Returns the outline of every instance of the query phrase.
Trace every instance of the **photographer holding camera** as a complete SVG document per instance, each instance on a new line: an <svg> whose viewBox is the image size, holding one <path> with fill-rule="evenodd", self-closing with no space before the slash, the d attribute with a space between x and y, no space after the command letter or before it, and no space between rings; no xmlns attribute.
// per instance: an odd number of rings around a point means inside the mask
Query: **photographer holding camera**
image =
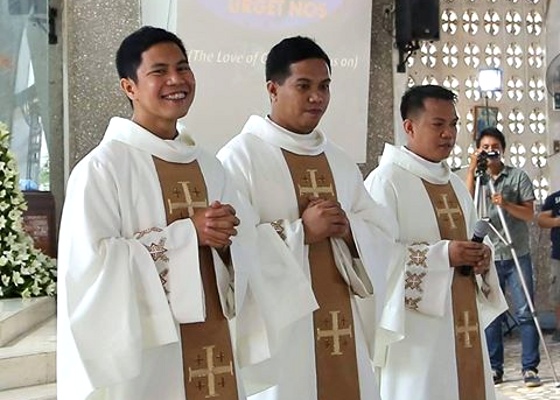
<svg viewBox="0 0 560 400"><path fill-rule="evenodd" d="M501 159L506 146L505 138L502 132L495 127L483 129L476 139L477 150L471 157L467 175L466 184L472 196L475 194L476 177L483 173L486 180L478 180L479 184L484 184L491 178L496 192L491 196L489 191L488 217L501 236L506 237L499 216L498 207L502 208L505 222L511 235L512 245L518 255L519 264L532 301L533 297L533 271L530 250L530 240L528 222L534 218L533 206L534 196L531 180L523 170L505 165ZM524 382L527 387L541 386L537 368L540 362L539 347L539 336L516 267L510 247L505 244L495 235L491 235L495 250L495 263L501 287L504 294L508 286L513 312L518 323L522 346L521 364ZM495 384L501 383L503 379L504 350L502 325L507 315L503 314L486 327L485 332Z"/></svg>

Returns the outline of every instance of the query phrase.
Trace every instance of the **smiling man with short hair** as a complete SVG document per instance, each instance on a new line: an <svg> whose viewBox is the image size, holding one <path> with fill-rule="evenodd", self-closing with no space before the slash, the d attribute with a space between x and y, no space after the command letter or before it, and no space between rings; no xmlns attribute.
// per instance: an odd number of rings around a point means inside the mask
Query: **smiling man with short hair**
<svg viewBox="0 0 560 400"><path fill-rule="evenodd" d="M270 251L256 233L253 215L239 197L219 161L199 147L176 122L189 111L195 95L195 81L182 41L172 33L159 28L143 27L127 37L118 50L116 59L121 88L132 104L132 118L112 118L101 143L79 162L70 175L61 223L58 268L59 273L57 374L58 400L102 399L107 400L200 400L212 397L228 400L246 399L240 376L241 355L246 365L268 357L268 344L264 330L269 334L311 312L316 306L312 293L305 287L300 290L282 275L291 259ZM258 285L258 273L267 266L276 271L276 278L287 286L280 294ZM278 317L262 317L274 309ZM250 282L253 296L245 296Z"/></svg>

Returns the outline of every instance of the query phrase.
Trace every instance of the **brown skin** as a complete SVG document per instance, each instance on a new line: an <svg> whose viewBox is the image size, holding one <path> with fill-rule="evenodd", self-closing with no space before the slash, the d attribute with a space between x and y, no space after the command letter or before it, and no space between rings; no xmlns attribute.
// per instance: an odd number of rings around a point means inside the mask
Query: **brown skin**
<svg viewBox="0 0 560 400"><path fill-rule="evenodd" d="M164 42L152 46L142 54L142 61L137 70L137 81L127 78L121 79L120 84L123 91L132 102L133 108L132 121L143 127L163 139L173 139L176 135L176 124L178 119L186 115L194 99L196 85L194 75L185 56L176 44L169 42Z"/></svg>
<svg viewBox="0 0 560 400"><path fill-rule="evenodd" d="M290 69L291 75L282 83L271 81L267 82L267 89L271 103L270 119L277 124L290 131L300 134L308 134L316 128L327 109L330 99L330 70L323 59L307 59L291 64ZM349 222L344 211L338 202L319 198L309 198L309 204L302 214L306 245L315 243L330 237L336 237L344 239L354 256L358 256L353 240Z"/></svg>
<svg viewBox="0 0 560 400"><path fill-rule="evenodd" d="M330 237L337 237L347 239L351 239L350 225L345 213L341 208L339 203L333 200L327 200L319 198L311 198L309 204L302 214L302 218L305 231L306 244L310 244L315 243Z"/></svg>
<svg viewBox="0 0 560 400"><path fill-rule="evenodd" d="M177 134L176 128L177 120L187 114L194 99L196 82L194 75L190 67L186 56L177 45L171 42L164 42L155 45L146 50L142 55L142 61L137 70L137 82L129 78L121 79L120 84L123 91L132 102L133 108L132 121L159 137L163 139L173 139ZM231 237L236 235L237 231L235 227L239 225L239 220L235 215L235 209L230 205L214 201L209 207L202 209L196 209L194 215L190 217L195 227L200 246L209 246L223 250L231 244Z"/></svg>
<svg viewBox="0 0 560 400"><path fill-rule="evenodd" d="M407 148L418 156L435 163L441 162L447 158L455 145L458 119L454 103L446 100L431 98L424 100L424 110L415 113L404 120L403 125L407 138ZM491 254L490 248L484 244L468 241L450 240L448 250L450 267L473 266L474 272L478 274L484 273L490 268Z"/></svg>
<svg viewBox="0 0 560 400"><path fill-rule="evenodd" d="M271 110L270 117L272 121L290 131L302 134L307 134L313 131L319 123L328 106L330 99L330 74L327 64L321 59L307 59L291 65L290 69L291 73L282 84L272 81L267 82L267 89L271 102Z"/></svg>
<svg viewBox="0 0 560 400"><path fill-rule="evenodd" d="M437 163L446 159L452 150L455 143L457 132L457 123L458 119L453 102L444 100L428 98L424 102L424 110L416 113L403 121L403 125L407 138L407 143L406 147L411 151L421 157L429 161Z"/></svg>
<svg viewBox="0 0 560 400"><path fill-rule="evenodd" d="M234 208L228 204L222 204L215 200L208 208L202 209L196 209L194 215L190 217L197 231L200 246L208 246L218 248L225 247L231 245L231 237L236 235L237 231L235 227L239 225L240 220L236 217Z"/></svg>
<svg viewBox="0 0 560 400"><path fill-rule="evenodd" d="M537 217L537 221L538 225L542 228L551 228L560 227L560 216L553 216L552 214L552 210L546 210L548 211L543 211L539 213Z"/></svg>

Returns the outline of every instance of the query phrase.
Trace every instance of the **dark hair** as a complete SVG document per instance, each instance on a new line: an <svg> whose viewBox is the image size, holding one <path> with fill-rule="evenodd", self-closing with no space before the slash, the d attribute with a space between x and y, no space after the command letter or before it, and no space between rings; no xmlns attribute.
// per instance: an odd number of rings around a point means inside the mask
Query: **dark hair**
<svg viewBox="0 0 560 400"><path fill-rule="evenodd" d="M441 86L435 85L424 85L420 86L414 86L408 89L404 94L401 99L400 109L401 117L403 121L409 117L412 114L425 109L424 102L425 99L432 98L451 101L455 103L457 96L451 91Z"/></svg>
<svg viewBox="0 0 560 400"><path fill-rule="evenodd" d="M476 148L480 147L480 143L482 138L485 136L489 136L494 138L498 140L499 141L504 151L506 148L506 142L505 137L501 131L495 127L489 127L484 129L478 134L475 143L476 141Z"/></svg>
<svg viewBox="0 0 560 400"><path fill-rule="evenodd" d="M142 61L142 53L157 44L168 42L175 43L180 49L187 59L187 54L182 41L174 34L163 29L149 26L144 26L126 37L122 42L116 54L116 66L120 78L129 78L137 83L137 70Z"/></svg>
<svg viewBox="0 0 560 400"><path fill-rule="evenodd" d="M269 52L266 60L265 75L266 81L273 81L282 84L287 77L291 75L290 66L294 63L309 59L323 59L331 72L331 66L330 59L324 51L314 40L307 37L296 36L284 39L273 47Z"/></svg>

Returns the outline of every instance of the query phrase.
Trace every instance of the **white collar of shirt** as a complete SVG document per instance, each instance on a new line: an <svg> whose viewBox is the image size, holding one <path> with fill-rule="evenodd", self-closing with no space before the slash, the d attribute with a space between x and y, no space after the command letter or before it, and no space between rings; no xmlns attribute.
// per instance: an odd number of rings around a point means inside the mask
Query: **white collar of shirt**
<svg viewBox="0 0 560 400"><path fill-rule="evenodd" d="M164 140L139 125L128 119L117 117L113 117L110 121L104 136L102 143L113 141L120 141L138 149L149 153L168 162L189 163L196 159L199 153L199 148L191 137L187 134L184 126L180 124L176 125L179 134L174 140Z"/></svg>
<svg viewBox="0 0 560 400"><path fill-rule="evenodd" d="M315 130L308 134L299 134L286 129L273 122L269 117L263 118L256 115L252 115L245 125L243 131L254 135L267 142L282 148L293 153L303 155L317 155L323 153L327 140L325 136L319 130Z"/></svg>
<svg viewBox="0 0 560 400"><path fill-rule="evenodd" d="M451 171L445 161L439 162L432 162L424 159L403 146L401 147L397 147L386 143L380 164L386 164L390 163L398 165L423 179L424 179L433 184L445 184L449 182Z"/></svg>

